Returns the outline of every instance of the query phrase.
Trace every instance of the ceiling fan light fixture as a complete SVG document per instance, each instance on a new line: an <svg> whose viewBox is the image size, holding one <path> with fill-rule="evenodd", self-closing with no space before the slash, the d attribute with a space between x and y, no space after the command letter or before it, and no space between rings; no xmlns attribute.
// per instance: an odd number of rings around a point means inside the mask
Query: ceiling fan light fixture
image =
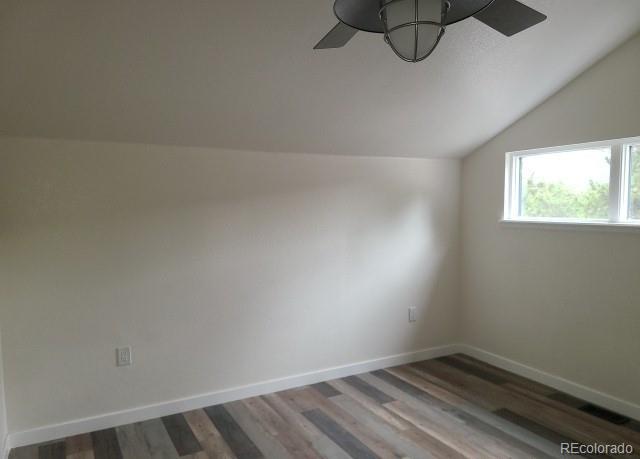
<svg viewBox="0 0 640 459"><path fill-rule="evenodd" d="M379 13L380 18L383 24L385 41L392 49L398 57L408 62L419 62L427 58L437 46L445 31L446 19L450 6L449 0L383 0Z"/></svg>

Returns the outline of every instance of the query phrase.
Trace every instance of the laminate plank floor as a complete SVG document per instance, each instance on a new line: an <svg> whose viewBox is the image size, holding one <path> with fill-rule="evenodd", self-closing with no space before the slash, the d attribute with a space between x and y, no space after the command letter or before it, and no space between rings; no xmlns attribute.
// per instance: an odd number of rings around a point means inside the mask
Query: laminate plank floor
<svg viewBox="0 0 640 459"><path fill-rule="evenodd" d="M628 445L634 453L622 457L640 457L640 422L592 407L586 402L462 354L386 369L187 412L11 450L10 459L111 459L180 458L203 459L391 458L531 458L568 457L561 452L561 443ZM616 454L602 455L584 453L582 457L616 457Z"/></svg>

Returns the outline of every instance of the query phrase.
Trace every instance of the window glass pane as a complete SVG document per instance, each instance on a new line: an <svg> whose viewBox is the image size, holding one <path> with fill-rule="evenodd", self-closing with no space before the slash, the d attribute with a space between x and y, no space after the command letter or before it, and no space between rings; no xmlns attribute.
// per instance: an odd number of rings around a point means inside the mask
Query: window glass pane
<svg viewBox="0 0 640 459"><path fill-rule="evenodd" d="M631 147L630 154L630 185L629 208L629 217L633 219L640 219L640 145L635 145Z"/></svg>
<svg viewBox="0 0 640 459"><path fill-rule="evenodd" d="M610 148L601 148L562 152L557 152L520 157L519 170L520 174L519 217L594 220L608 220L609 184L611 153Z"/></svg>

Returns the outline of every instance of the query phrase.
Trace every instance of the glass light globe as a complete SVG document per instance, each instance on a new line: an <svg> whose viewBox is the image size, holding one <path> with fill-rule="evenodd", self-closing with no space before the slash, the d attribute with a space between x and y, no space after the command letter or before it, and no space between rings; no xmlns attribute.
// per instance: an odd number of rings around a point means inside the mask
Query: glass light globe
<svg viewBox="0 0 640 459"><path fill-rule="evenodd" d="M447 13L450 7L449 1L444 0L382 0L382 5L380 11L380 17L384 26L385 40L399 57L408 62L417 62L423 60L431 54L439 42L445 30Z"/></svg>

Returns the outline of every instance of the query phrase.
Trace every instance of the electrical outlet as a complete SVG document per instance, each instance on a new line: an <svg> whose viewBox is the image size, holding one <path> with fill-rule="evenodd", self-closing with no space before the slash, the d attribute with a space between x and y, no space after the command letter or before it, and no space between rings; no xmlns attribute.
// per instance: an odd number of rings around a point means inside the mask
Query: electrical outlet
<svg viewBox="0 0 640 459"><path fill-rule="evenodd" d="M116 348L116 362L117 366L130 366L132 363L132 359L131 346Z"/></svg>
<svg viewBox="0 0 640 459"><path fill-rule="evenodd" d="M416 320L416 312L417 312L415 307L410 307L408 310L408 321L411 322L415 322Z"/></svg>

